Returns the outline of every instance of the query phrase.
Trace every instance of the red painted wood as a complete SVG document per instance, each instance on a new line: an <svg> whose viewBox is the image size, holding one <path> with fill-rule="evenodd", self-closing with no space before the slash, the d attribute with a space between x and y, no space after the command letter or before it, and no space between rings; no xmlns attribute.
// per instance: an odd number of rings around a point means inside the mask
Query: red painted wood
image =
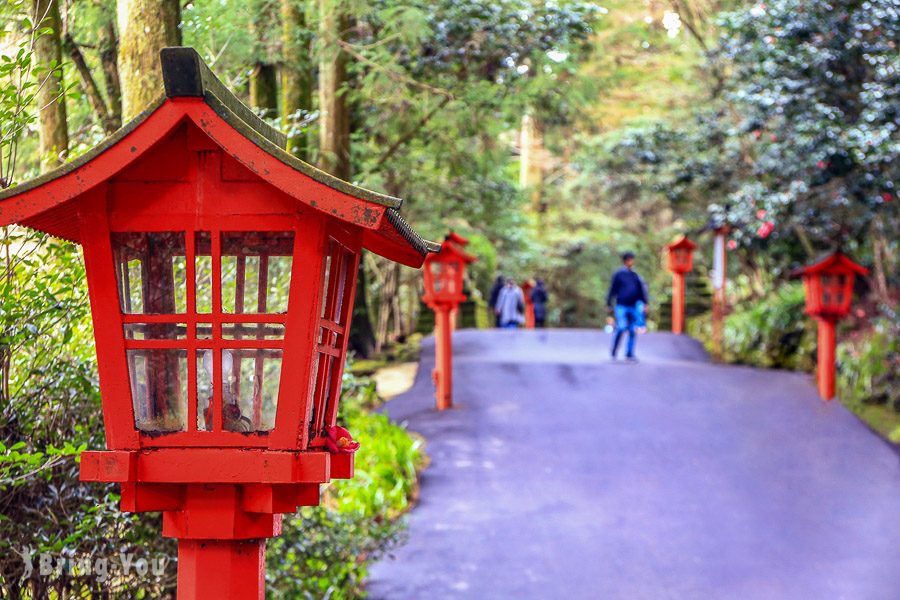
<svg viewBox="0 0 900 600"><path fill-rule="evenodd" d="M673 272L672 277L673 286L672 301L672 333L679 335L683 333L685 314L685 278L683 273Z"/></svg>
<svg viewBox="0 0 900 600"><path fill-rule="evenodd" d="M201 540L180 540L178 548L178 569L177 596L178 600L261 600L265 598L265 539L241 541Z"/></svg>
<svg viewBox="0 0 900 600"><path fill-rule="evenodd" d="M314 447L324 425L335 425L358 266L363 246L409 266L421 266L423 257L386 217L387 208L337 184L339 191L290 166L280 151L245 136L199 98L170 98L110 147L79 166L0 201L0 224L22 223L83 244L94 326L108 451L82 453L81 480L121 483L123 511L163 511L163 535L179 538L179 598L261 598L264 587L264 538L280 534L281 514L319 503L319 486L333 478L353 477L353 455L331 455ZM267 293L273 257L292 256L287 312L272 313ZM272 383L263 359L282 352L274 430L259 431L268 412L261 390ZM222 266L233 267L233 313L226 313L232 289L223 298ZM333 276L323 293L324 265L329 249ZM248 359L252 380L240 367ZM243 293L256 284L256 299ZM239 431L245 417L251 432Z"/></svg>
<svg viewBox="0 0 900 600"><path fill-rule="evenodd" d="M817 336L818 340L817 347L817 386L821 397L825 400L832 400L835 395L835 353L836 349L835 326L834 319L818 319Z"/></svg>

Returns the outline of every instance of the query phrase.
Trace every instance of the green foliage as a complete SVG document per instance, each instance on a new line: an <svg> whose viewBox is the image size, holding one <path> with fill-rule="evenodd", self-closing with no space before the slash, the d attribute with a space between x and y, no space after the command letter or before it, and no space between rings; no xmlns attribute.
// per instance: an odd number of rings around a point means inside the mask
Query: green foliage
<svg viewBox="0 0 900 600"><path fill-rule="evenodd" d="M778 225L796 223L808 229L815 239L837 242L862 239L878 213L893 214L888 236L898 236L894 185L900 175L896 98L900 92L900 57L896 45L900 37L900 7L892 0L829 3L824 1L776 0L724 15L721 54L732 67L726 97L741 113L740 129L733 134L752 141L753 178L745 180L731 198L736 219L749 223L757 210L766 210L766 218Z"/></svg>
<svg viewBox="0 0 900 600"><path fill-rule="evenodd" d="M724 357L727 361L766 367L812 371L815 361L816 330L814 322L804 317L805 295L801 284L794 283L782 286L777 291L763 299L736 309L725 321L723 346L725 350Z"/></svg>
<svg viewBox="0 0 900 600"><path fill-rule="evenodd" d="M368 411L378 400L373 379L344 375L339 419L362 445L356 455L354 479L332 483L322 506L304 508L296 516L286 516L282 535L270 541L267 556L267 578L269 598L356 598L363 592L361 587L371 563L383 556L402 539L404 527L400 517L408 508L417 491L417 472L423 465L424 457L420 441L412 437L400 426L391 423L386 416Z"/></svg>
<svg viewBox="0 0 900 600"><path fill-rule="evenodd" d="M893 319L881 318L874 321L868 334L864 336L856 336L838 345L837 354L837 393L843 402L858 412L865 412L865 405L881 406L898 414L891 427L887 428L879 422L875 424L876 428L891 436L895 442L900 442L900 322L895 315Z"/></svg>

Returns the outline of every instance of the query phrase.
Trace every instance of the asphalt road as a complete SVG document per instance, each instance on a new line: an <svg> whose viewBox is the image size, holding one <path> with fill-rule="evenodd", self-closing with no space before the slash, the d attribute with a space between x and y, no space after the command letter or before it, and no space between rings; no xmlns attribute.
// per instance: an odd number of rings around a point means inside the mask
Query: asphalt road
<svg viewBox="0 0 900 600"><path fill-rule="evenodd" d="M455 409L438 415L432 408L433 345L427 340L414 388L386 405L388 414L426 436L432 462L423 475L420 503L409 516L409 542L372 569L369 590L374 599L512 598L810 600L900 600L900 457L838 403L822 403L807 375L711 364L696 341L663 334L643 335L638 344L639 365L608 362L608 335L590 331L551 330L545 331L458 331L455 341Z"/></svg>

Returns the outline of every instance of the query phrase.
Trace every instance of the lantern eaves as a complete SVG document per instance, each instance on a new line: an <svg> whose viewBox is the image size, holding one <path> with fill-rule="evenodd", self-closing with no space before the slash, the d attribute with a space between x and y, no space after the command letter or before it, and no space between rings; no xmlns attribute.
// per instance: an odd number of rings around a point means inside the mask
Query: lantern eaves
<svg viewBox="0 0 900 600"><path fill-rule="evenodd" d="M18 223L76 243L82 241L69 211L57 209L135 162L185 118L192 120L230 155L266 182L327 215L344 220L365 230L364 245L377 253L411 266L418 267L426 255L439 250L440 245L425 240L414 231L399 214L401 199L364 189L330 175L297 158L285 150L287 136L268 125L236 97L217 79L194 49L185 47L164 48L160 53L165 93L147 109L89 151L56 169L0 193L0 225ZM197 99L210 108L233 132L218 131L233 140L235 131L264 154L253 151L245 142L243 148L230 147L228 141L216 137L211 130L216 124L196 123L197 119L181 99ZM325 206L298 189L296 174L304 176L342 196L353 209L344 212ZM259 157L270 157L288 168L287 174L278 174L256 164ZM144 135L141 144L131 144L133 135L151 121L155 134ZM96 168L98 159L106 158L118 146L127 146L121 153L124 158L105 161L104 168ZM67 185L37 190L64 178ZM173 101L184 107L181 114L171 110Z"/></svg>
<svg viewBox="0 0 900 600"><path fill-rule="evenodd" d="M687 238L687 237L683 235L668 245L667 247L672 250L684 248L691 250L693 250L698 246L694 242Z"/></svg>
<svg viewBox="0 0 900 600"><path fill-rule="evenodd" d="M433 258L436 260L451 260L455 258L462 260L465 264L470 264L476 261L476 257L463 251L458 245L450 240L448 236L444 243L439 246L438 254Z"/></svg>
<svg viewBox="0 0 900 600"><path fill-rule="evenodd" d="M865 276L869 273L868 269L858 264L841 252L837 251L830 254L810 265L799 268L791 273L795 276L807 276L835 271L849 271L861 276Z"/></svg>
<svg viewBox="0 0 900 600"><path fill-rule="evenodd" d="M461 235L454 231L449 231L451 232L444 238L448 241L450 241L462 247L463 247L469 244L469 240Z"/></svg>

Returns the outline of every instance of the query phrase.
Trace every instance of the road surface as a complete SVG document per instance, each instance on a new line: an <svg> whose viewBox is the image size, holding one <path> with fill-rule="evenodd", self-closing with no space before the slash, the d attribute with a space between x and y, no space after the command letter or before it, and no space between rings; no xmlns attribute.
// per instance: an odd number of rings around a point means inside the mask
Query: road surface
<svg viewBox="0 0 900 600"><path fill-rule="evenodd" d="M427 339L414 388L385 405L387 413L427 437L431 464L423 474L420 503L409 515L409 542L371 569L370 597L383 600L468 598L573 599L897 600L900 596L900 456L838 403L821 402L808 375L712 364L694 340L663 334L643 335L638 344L639 364L611 363L607 357L608 336L594 331L460 331L455 338L455 409L439 414L432 409L433 344Z"/></svg>

